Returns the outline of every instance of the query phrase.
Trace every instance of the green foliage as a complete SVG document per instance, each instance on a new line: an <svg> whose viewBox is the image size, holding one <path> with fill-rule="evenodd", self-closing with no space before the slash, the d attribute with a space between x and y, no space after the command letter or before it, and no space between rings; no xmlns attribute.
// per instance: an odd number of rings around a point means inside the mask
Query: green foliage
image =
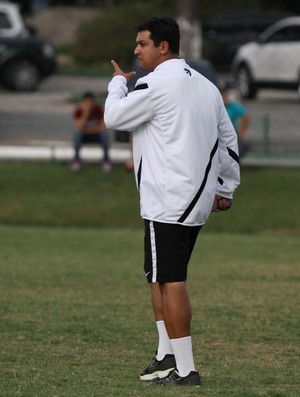
<svg viewBox="0 0 300 397"><path fill-rule="evenodd" d="M99 13L91 22L84 24L81 28L76 42L73 49L73 54L77 62L89 66L105 64L109 64L110 60L114 59L123 66L129 66L133 64L136 34L134 28L138 23L146 19L150 16L160 14L166 14L171 15L172 11L172 7L166 6L164 1L157 0L150 2L136 2L132 4L124 5L107 9L103 12Z"/></svg>
<svg viewBox="0 0 300 397"><path fill-rule="evenodd" d="M122 1L111 2L115 5L108 7L103 4L101 8L99 7L94 19L83 24L78 33L77 38L73 46L69 48L60 49L61 52L70 56L73 61L68 65L62 65L61 70L67 72L77 72L81 73L94 72L111 73L110 62L111 58L117 60L123 68L130 68L133 62L136 35L134 31L134 26L138 23L153 15L169 15L176 18L178 15L178 9L187 7L184 1L153 0L149 1L124 0ZM259 0L246 0L242 2L239 0L218 1L202 0L195 0L195 17L204 22L217 14L235 10L272 9L287 9L297 11L297 6L290 4L289 6L283 5L278 1L270 6L267 1ZM204 36L205 42L203 56L209 59L213 50L209 47L213 44L206 41Z"/></svg>

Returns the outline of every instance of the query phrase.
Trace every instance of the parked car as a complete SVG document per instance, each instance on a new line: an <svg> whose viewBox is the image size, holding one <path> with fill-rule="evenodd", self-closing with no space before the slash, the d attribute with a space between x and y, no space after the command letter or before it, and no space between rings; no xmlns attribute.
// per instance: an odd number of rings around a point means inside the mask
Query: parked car
<svg viewBox="0 0 300 397"><path fill-rule="evenodd" d="M295 16L293 12L288 11L270 10L261 11L259 10L239 10L237 11L229 11L215 15L208 20L203 22L202 27L204 43L203 48L205 57L211 61L218 70L230 70L231 65L238 48L242 45L256 38L261 33L274 23L286 17Z"/></svg>
<svg viewBox="0 0 300 397"><path fill-rule="evenodd" d="M300 16L285 18L274 24L258 36L257 40L244 45L240 47L234 60L232 65L236 86L241 97L250 99L255 98L259 89L264 88L273 88L298 89L300 94Z"/></svg>
<svg viewBox="0 0 300 397"><path fill-rule="evenodd" d="M37 89L42 79L53 74L56 70L57 66L54 48L49 42L39 37L32 35L30 29L27 29L22 18L18 8L15 4L5 1L0 1L0 83L6 88L19 91L31 91Z"/></svg>
<svg viewBox="0 0 300 397"><path fill-rule="evenodd" d="M17 5L11 2L7 1L0 1L0 36L3 37L29 36L30 34L29 30L26 27Z"/></svg>

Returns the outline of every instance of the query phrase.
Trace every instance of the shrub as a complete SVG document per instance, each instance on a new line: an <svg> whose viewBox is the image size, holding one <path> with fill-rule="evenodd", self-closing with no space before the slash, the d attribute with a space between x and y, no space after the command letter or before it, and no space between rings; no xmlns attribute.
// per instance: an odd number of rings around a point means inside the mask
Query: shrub
<svg viewBox="0 0 300 397"><path fill-rule="evenodd" d="M174 17L174 11L170 5L166 6L165 1L159 0L149 2L140 2L128 5L123 5L99 11L93 20L86 23L80 28L77 39L72 51L74 57L76 62L85 66L88 65L91 67L103 64L108 64L111 59L115 59L118 63L124 67L131 65L134 57L133 53L135 46L135 39L136 35L134 29L135 25L153 15L169 15Z"/></svg>

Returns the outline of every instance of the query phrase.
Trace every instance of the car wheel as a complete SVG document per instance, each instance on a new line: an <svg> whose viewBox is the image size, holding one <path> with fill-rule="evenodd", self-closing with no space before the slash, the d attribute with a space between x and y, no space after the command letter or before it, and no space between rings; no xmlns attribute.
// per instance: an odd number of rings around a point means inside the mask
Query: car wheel
<svg viewBox="0 0 300 397"><path fill-rule="evenodd" d="M17 59L9 62L6 66L4 70L3 77L3 84L8 88L18 91L33 91L37 89L39 85L40 81L40 74L38 68L31 61L24 59Z"/></svg>
<svg viewBox="0 0 300 397"><path fill-rule="evenodd" d="M241 97L247 99L254 99L256 95L257 91L257 88L254 82L253 82L251 74L248 68L244 65L240 66L237 72L236 82L238 91Z"/></svg>

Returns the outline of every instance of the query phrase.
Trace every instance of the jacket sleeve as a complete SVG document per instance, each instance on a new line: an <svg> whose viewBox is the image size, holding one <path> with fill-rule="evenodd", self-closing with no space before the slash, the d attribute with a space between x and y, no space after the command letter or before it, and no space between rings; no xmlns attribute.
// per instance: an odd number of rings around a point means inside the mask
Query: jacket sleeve
<svg viewBox="0 0 300 397"><path fill-rule="evenodd" d="M151 102L149 92L149 88L147 83L140 83L138 81L134 90L128 94L128 90L125 77L121 76L115 76L108 85L108 95L105 104L104 120L107 128L117 130L130 131L147 121L149 121L153 118L154 114L153 110L151 108Z"/></svg>
<svg viewBox="0 0 300 397"><path fill-rule="evenodd" d="M219 176L217 186L217 194L224 197L231 199L235 190L240 183L240 177L239 156L237 135L227 113L227 112L220 95L219 108L219 123L218 127L219 143L219 149L218 153L219 159Z"/></svg>

